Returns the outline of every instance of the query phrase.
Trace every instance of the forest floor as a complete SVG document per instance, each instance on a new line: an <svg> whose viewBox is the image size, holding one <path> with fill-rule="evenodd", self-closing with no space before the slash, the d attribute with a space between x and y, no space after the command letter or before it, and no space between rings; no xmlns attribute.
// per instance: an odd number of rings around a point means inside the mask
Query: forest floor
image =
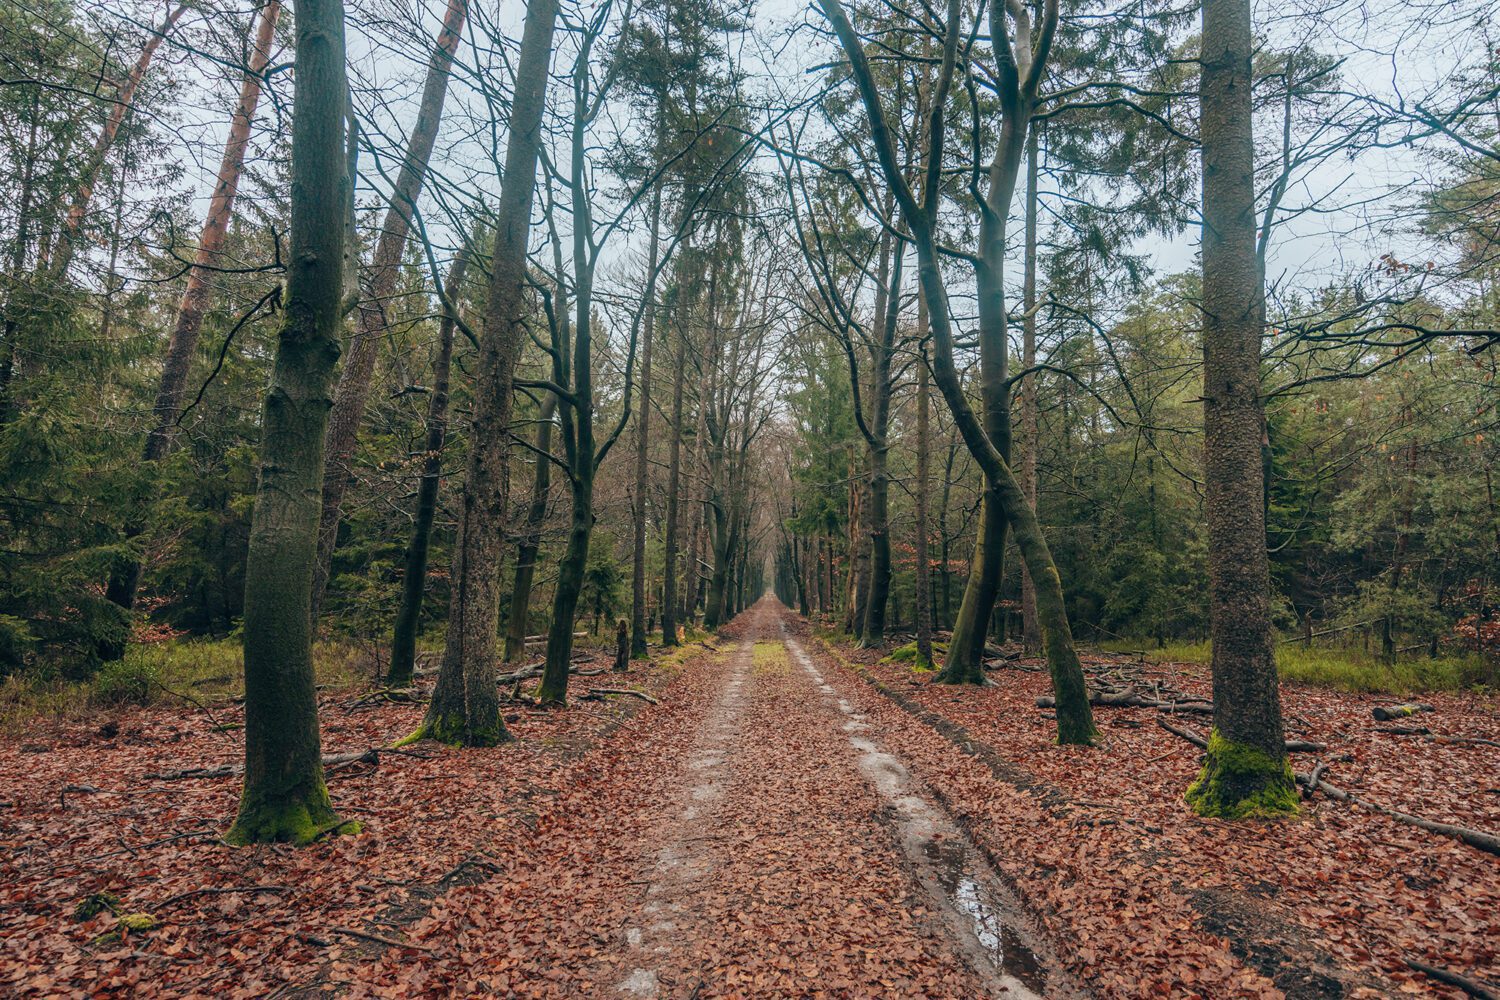
<svg viewBox="0 0 1500 1000"><path fill-rule="evenodd" d="M662 703L612 695L552 711L506 706L516 742L490 750L454 750L424 742L405 754L331 765L328 780L337 809L366 829L304 849L223 847L217 839L233 812L240 779L179 773L234 764L243 752L237 706L136 710L36 728L0 749L0 995L439 996L1368 997L1465 995L1411 970L1408 959L1500 984L1500 862L1472 847L1318 795L1298 820L1270 825L1197 820L1181 802L1199 751L1156 725L1154 708L1098 708L1102 749L1057 748L1037 698L1048 681L1020 659L985 688L940 688L904 666L827 641L769 598L705 642L607 676L574 678L575 696L594 686L639 689ZM1386 806L1493 831L1500 826L1500 748L1384 733L1371 719L1372 698L1287 688L1290 735L1326 743L1327 781ZM349 754L387 745L416 727L422 706L368 702L354 690L323 692L324 753ZM1492 696L1433 696L1434 712L1409 721L1434 733L1500 741L1500 706ZM1207 693L1202 670L1094 657L1094 673L1155 671L1183 692ZM1175 723L1204 733L1206 719L1174 716ZM124 914L146 914L137 930L120 930Z"/></svg>

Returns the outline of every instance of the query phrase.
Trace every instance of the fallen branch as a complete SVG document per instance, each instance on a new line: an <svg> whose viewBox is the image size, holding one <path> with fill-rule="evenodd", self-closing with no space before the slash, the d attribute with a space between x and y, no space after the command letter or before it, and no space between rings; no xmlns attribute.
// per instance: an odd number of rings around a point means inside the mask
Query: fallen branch
<svg viewBox="0 0 1500 1000"><path fill-rule="evenodd" d="M371 748L364 751L323 756L322 761L325 768L331 769L355 763L378 764L380 754L394 754L428 760L432 755L405 749L391 748ZM233 776L244 772L243 763L213 767L188 768L179 770L147 773L145 778L166 781L200 778L216 778Z"/></svg>
<svg viewBox="0 0 1500 1000"><path fill-rule="evenodd" d="M1386 735L1421 737L1424 742L1464 746L1483 746L1500 748L1500 741L1474 737L1453 736L1441 734L1433 734L1425 727L1390 727L1392 728L1376 729L1375 732Z"/></svg>
<svg viewBox="0 0 1500 1000"><path fill-rule="evenodd" d="M1177 727L1158 717L1157 722L1161 727L1206 751L1208 746L1207 740L1187 730ZM1320 752L1328 748L1325 744L1299 740L1286 740L1285 745L1286 752Z"/></svg>
<svg viewBox="0 0 1500 1000"><path fill-rule="evenodd" d="M431 946L415 943L352 928L340 927L332 927L332 932L390 946L413 949L430 953L434 950Z"/></svg>
<svg viewBox="0 0 1500 1000"><path fill-rule="evenodd" d="M1448 970L1413 959L1407 958L1405 962L1409 967L1433 979L1456 988L1479 1000L1500 1000L1500 993L1486 985Z"/></svg>
<svg viewBox="0 0 1500 1000"><path fill-rule="evenodd" d="M1122 691L1103 691L1091 693L1089 700L1091 705L1103 707L1147 707L1169 712L1183 712L1203 714L1211 714L1213 710L1212 703L1200 700L1170 701L1145 697L1133 688ZM1055 708L1055 698L1048 695L1036 698L1036 705L1040 708Z"/></svg>
<svg viewBox="0 0 1500 1000"><path fill-rule="evenodd" d="M1402 812L1355 796L1320 779L1314 781L1311 775L1297 774L1296 780L1316 791L1322 791L1336 800L1360 806L1382 814L1401 823L1453 838L1493 855L1500 856L1500 837L1486 832L1458 825L1429 820Z"/></svg>
<svg viewBox="0 0 1500 1000"><path fill-rule="evenodd" d="M592 698L601 698L606 695L613 695L632 696L643 700L653 705L659 705L660 701L651 695L638 691L627 689L605 688L591 688L585 697Z"/></svg>
<svg viewBox="0 0 1500 1000"><path fill-rule="evenodd" d="M497 685L504 685L541 676L544 670L545 661L539 661L508 674L504 674L497 677ZM590 676L608 672L605 668L582 669L575 666L569 669L570 674L580 676ZM577 662L587 662L590 658L586 656L580 658Z"/></svg>
<svg viewBox="0 0 1500 1000"><path fill-rule="evenodd" d="M83 794L99 794L101 790L96 787L91 785L86 785L68 784L61 789L59 796L60 806L66 807L66 797L68 793Z"/></svg>

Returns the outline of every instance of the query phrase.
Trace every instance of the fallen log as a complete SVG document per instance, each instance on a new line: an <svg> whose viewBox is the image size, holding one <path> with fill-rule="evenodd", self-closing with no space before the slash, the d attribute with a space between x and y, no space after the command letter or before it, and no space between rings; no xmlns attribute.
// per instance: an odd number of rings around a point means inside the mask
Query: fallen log
<svg viewBox="0 0 1500 1000"><path fill-rule="evenodd" d="M1321 779L1321 769L1315 768L1313 774L1294 774L1296 782L1315 792L1320 791L1336 800L1355 805L1380 813L1398 822L1453 838L1488 853L1500 856L1500 837L1486 832L1458 825L1429 820L1363 799ZM1207 741L1197 735L1173 726L1165 720L1158 718L1158 723L1163 728L1203 749L1207 750Z"/></svg>
<svg viewBox="0 0 1500 1000"><path fill-rule="evenodd" d="M1195 734L1188 730L1182 729L1171 724L1158 716L1157 723L1164 729L1192 743L1201 749L1207 750L1208 743L1206 739ZM1287 752L1320 752L1327 749L1326 744L1300 740L1285 740L1285 748Z"/></svg>
<svg viewBox="0 0 1500 1000"><path fill-rule="evenodd" d="M1500 748L1500 741L1476 737L1469 737L1434 734L1426 727L1391 727L1374 731L1387 735L1420 737L1424 742L1463 746L1483 746Z"/></svg>
<svg viewBox="0 0 1500 1000"><path fill-rule="evenodd" d="M1200 700L1178 701L1169 701L1146 697L1133 689L1123 692L1095 692L1090 695L1090 704L1094 706L1107 707L1141 707L1156 708L1162 711L1211 714L1213 710L1212 703ZM1048 695L1036 698L1036 706L1040 708L1055 708L1055 698Z"/></svg>
<svg viewBox="0 0 1500 1000"><path fill-rule="evenodd" d="M322 756L322 763L326 769L334 769L356 763L378 764L380 754L395 754L422 759L430 759L432 755L399 748L371 748L364 751ZM146 773L145 778L164 781L202 778L216 778L233 776L244 772L243 763L213 767L188 768L170 771Z"/></svg>
<svg viewBox="0 0 1500 1000"><path fill-rule="evenodd" d="M607 695L632 696L643 700L653 705L659 705L660 701L654 697L643 692L628 689L606 688L591 688L584 698L596 698L601 699Z"/></svg>
<svg viewBox="0 0 1500 1000"><path fill-rule="evenodd" d="M1431 713L1435 711L1435 707L1427 704L1412 703L1392 706L1376 706L1372 711L1373 717L1378 721L1389 721L1414 716L1420 713Z"/></svg>
<svg viewBox="0 0 1500 1000"><path fill-rule="evenodd" d="M1451 971L1418 960L1407 958L1405 962L1409 967L1435 980L1457 988L1478 1000L1500 1000L1500 994L1494 989L1484 984Z"/></svg>

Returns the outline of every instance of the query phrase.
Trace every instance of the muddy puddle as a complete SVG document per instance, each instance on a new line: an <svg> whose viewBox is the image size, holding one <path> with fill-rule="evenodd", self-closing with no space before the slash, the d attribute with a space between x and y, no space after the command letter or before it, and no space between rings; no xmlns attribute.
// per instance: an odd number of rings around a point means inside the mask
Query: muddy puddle
<svg viewBox="0 0 1500 1000"><path fill-rule="evenodd" d="M785 635L786 644L796 662L816 684L826 700L847 718L843 728L862 772L885 801L902 846L912 869L966 954L974 971L985 979L993 996L1017 1000L1071 996L1075 992L1049 980L1047 967L1029 944L1031 936L1023 917L989 865L948 813L928 798L903 764L864 734L870 729L864 716L830 686L795 638Z"/></svg>

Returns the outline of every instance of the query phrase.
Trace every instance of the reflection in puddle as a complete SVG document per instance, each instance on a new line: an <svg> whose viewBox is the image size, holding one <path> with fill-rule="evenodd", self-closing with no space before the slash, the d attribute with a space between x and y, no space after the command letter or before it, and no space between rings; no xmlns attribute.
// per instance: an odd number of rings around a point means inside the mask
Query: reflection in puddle
<svg viewBox="0 0 1500 1000"><path fill-rule="evenodd" d="M1001 908L995 904L968 870L969 847L964 843L950 840L928 840L922 848L939 882L958 910L970 919L975 937L987 953L996 970L1019 981L1026 989L1040 995L1045 986L1046 976L1037 958L1003 920Z"/></svg>

